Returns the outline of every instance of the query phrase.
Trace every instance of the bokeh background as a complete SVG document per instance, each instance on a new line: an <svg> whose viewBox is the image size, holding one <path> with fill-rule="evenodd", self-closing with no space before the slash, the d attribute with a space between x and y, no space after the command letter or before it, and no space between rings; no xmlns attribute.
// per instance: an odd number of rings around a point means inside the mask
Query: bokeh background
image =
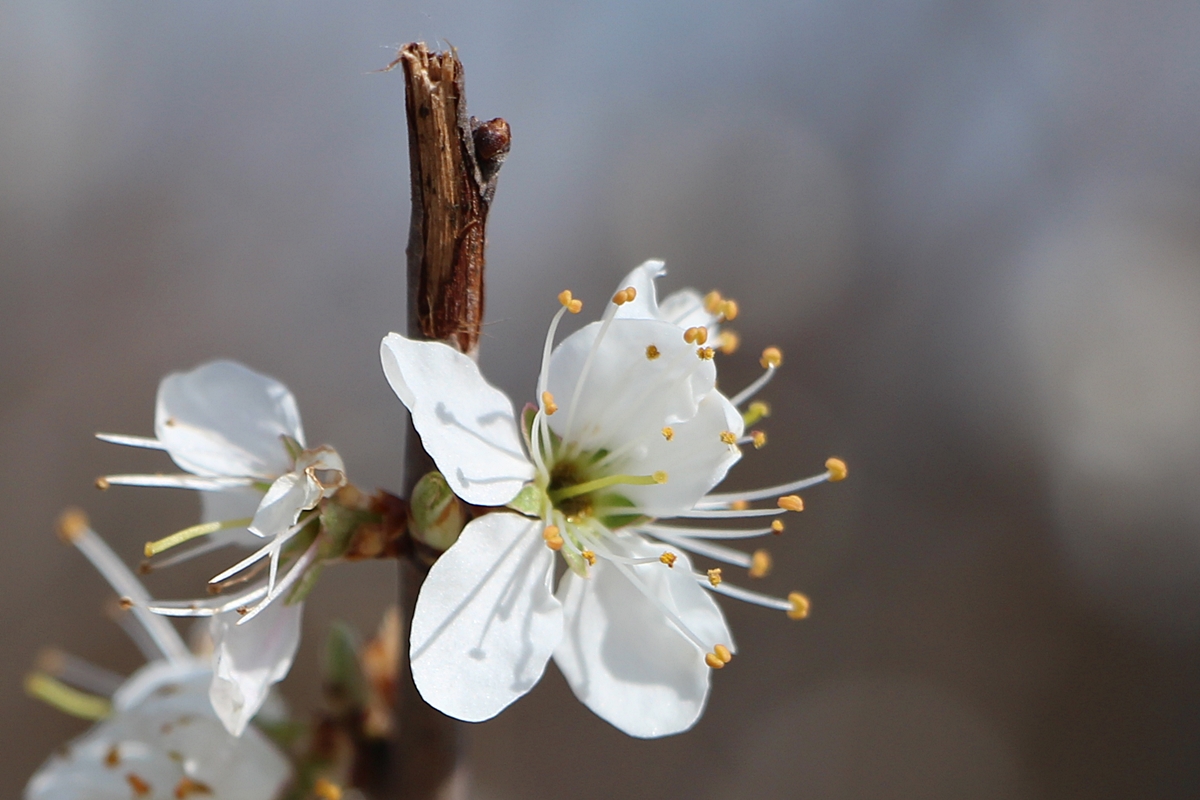
<svg viewBox="0 0 1200 800"><path fill-rule="evenodd" d="M170 468L164 456L96 443L94 430L149 434L157 379L215 356L234 357L287 382L299 399L310 441L336 444L359 485L399 487L404 418L377 365L379 336L404 326L403 254L409 209L402 78L376 72L404 41L451 42L465 59L471 112L508 118L515 134L491 218L484 372L516 398L530 396L541 338L561 287L597 305L624 272L648 256L668 260L666 287L718 287L740 301L743 351L722 361L722 385L735 390L756 376L760 348L781 345L785 369L763 396L774 404L766 449L749 453L730 481L747 486L817 471L828 454L848 460L851 479L807 493L807 509L773 545L777 568L763 589L804 589L815 602L808 622L726 602L743 654L716 678L709 709L695 731L660 742L630 741L579 706L553 668L527 699L469 733L476 792L482 798L1169 798L1200 794L1200 49L1200 6L1191 0L1015 2L529 2L191 3L7 0L0 8L0 445L4 458L0 634L0 795L13 798L43 757L84 726L24 697L19 682L41 646L55 644L117 670L132 670L140 658L101 611L109 592L80 556L51 535L58 510L75 503L132 564L143 542L195 520L196 498L167 490L93 490L97 474ZM306 618L306 641L284 692L301 711L316 694L318 643L332 618L370 630L396 590L392 568L373 564L327 570ZM158 594L185 594L209 573L211 562L150 579Z"/></svg>

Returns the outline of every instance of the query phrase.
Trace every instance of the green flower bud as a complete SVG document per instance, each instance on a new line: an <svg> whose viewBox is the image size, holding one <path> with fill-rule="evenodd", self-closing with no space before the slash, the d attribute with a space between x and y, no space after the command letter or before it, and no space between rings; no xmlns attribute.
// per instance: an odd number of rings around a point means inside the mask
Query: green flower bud
<svg viewBox="0 0 1200 800"><path fill-rule="evenodd" d="M466 517L462 505L440 472L432 471L423 476L414 486L409 500L411 519L410 534L417 540L439 551L444 551L454 544L466 523Z"/></svg>

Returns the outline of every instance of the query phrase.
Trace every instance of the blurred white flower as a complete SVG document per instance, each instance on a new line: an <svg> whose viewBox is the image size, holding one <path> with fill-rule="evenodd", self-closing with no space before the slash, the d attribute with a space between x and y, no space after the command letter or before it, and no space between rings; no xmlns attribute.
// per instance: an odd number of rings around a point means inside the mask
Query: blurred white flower
<svg viewBox="0 0 1200 800"><path fill-rule="evenodd" d="M24 800L126 800L136 798L236 797L246 800L271 800L279 795L291 776L288 761L262 733L251 727L240 739L229 734L214 713L208 697L212 670L207 660L193 656L167 621L144 611L150 598L135 577L89 526L80 513L64 517L63 534L87 556L118 593L129 600L143 627L140 638L153 660L122 684L107 703L41 674L33 683L41 697L74 712L96 709L108 713L96 725L49 758L27 783ZM87 668L75 668L77 682L86 683Z"/></svg>
<svg viewBox="0 0 1200 800"><path fill-rule="evenodd" d="M347 483L341 457L329 446L305 450L303 431L295 400L284 384L230 360L208 362L189 372L169 374L160 384L156 405L155 438L98 434L106 442L164 450L188 475L112 475L101 478L101 485L172 487L200 490L205 501L203 522L146 545L148 558L195 538L209 537L205 544L156 565L161 567L232 542L267 541L258 550L212 578L209 584L218 590L226 582L243 584L246 570L260 571L266 559L267 577L230 596L154 604L152 611L171 616L210 616L216 657L211 696L216 711L231 733L240 734L266 697L271 685L287 675L299 643L302 602L286 605L287 596L317 561L318 513L307 513ZM281 562L291 559L284 576L278 575Z"/></svg>
<svg viewBox="0 0 1200 800"><path fill-rule="evenodd" d="M775 516L802 507L798 496L782 497L775 508L747 509L746 504L844 476L844 465L832 459L825 474L791 484L732 496L707 494L741 456L739 444L762 442L759 434L744 438L744 419L737 407L769 380L781 358L773 347L764 354L764 376L731 401L716 389L710 327L737 314L736 305L714 294L678 293L657 304L653 286L663 264L652 260L631 272L599 321L552 345L562 315L580 310L582 304L564 291L543 348L536 406L526 407L523 435L507 396L485 382L474 362L449 346L390 334L381 344L383 367L391 386L409 410L423 444L457 495L470 504L513 508L477 517L432 567L419 596L409 637L412 671L424 699L459 720L478 721L492 717L535 685L552 654L580 701L630 736L655 737L684 731L697 721L707 699L710 668L722 668L735 651L731 635L707 588L804 617L808 601L796 592L784 600L729 586L718 569L696 574L683 549L765 574L766 552L751 555L704 540L762 535L783 529L778 519L770 527L734 531L660 525L655 518L719 519ZM554 590L556 551L570 567Z"/></svg>

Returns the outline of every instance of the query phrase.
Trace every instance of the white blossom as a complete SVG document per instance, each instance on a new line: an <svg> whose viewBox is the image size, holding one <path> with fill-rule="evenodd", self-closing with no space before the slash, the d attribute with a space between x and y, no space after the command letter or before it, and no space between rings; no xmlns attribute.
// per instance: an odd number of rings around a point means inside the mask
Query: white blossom
<svg viewBox="0 0 1200 800"><path fill-rule="evenodd" d="M112 693L110 714L49 758L27 783L24 800L114 800L201 797L228 797L243 800L271 800L278 797L289 780L291 769L286 759L260 731L251 727L239 738L229 734L207 699L213 671L208 659L191 655L174 629L163 618L143 613L148 596L137 580L79 515L64 524L64 532L107 578L117 592L132 601L143 625L142 634L153 659Z"/></svg>
<svg viewBox="0 0 1200 800"><path fill-rule="evenodd" d="M717 388L713 357L717 323L737 315L735 303L687 290L657 303L653 284L663 264L652 260L630 273L600 319L552 346L563 313L579 311L580 302L564 291L543 348L536 398L519 424L508 397L487 383L472 360L443 343L414 341L392 333L382 342L381 355L388 382L409 410L423 444L456 494L471 505L511 507L475 518L431 569L420 593L411 627L410 652L414 680L426 701L451 716L470 721L489 719L534 686L552 655L578 698L601 717L632 736L652 737L681 732L696 722L707 700L711 669L725 666L736 648L710 589L802 616L808 601L796 593L783 600L727 585L718 571L694 572L685 549L762 573L763 554L750 555L705 540L759 535L782 529L777 519L770 528L730 531L663 525L660 519L773 517L800 506L799 497L787 496L773 509L743 509L745 502L784 494L835 477L839 463L815 478L740 496L708 494L740 457L739 445L758 440L744 437L744 417L737 409L765 380L730 402ZM780 361L773 349L763 356L767 380ZM555 586L557 552L569 568Z"/></svg>
<svg viewBox="0 0 1200 800"><path fill-rule="evenodd" d="M270 686L288 673L299 643L302 602L286 605L287 596L318 558L315 538L296 556L287 549L298 536L316 533L317 514L309 513L346 483L342 458L329 446L307 449L295 399L283 383L232 361L218 359L184 373L171 373L160 384L156 405L154 438L98 434L104 441L166 451L186 475L112 475L101 478L101 485L175 487L199 490L204 501L203 523L146 545L148 557L194 538L207 537L202 545L156 564L161 566L234 542L262 546L210 580L216 590L226 581L246 585L238 593L199 600L154 603L151 610L168 616L212 616L210 628L217 657L210 693L214 708L231 733L240 734L267 696ZM246 584L242 572L259 569L267 561L267 578ZM290 565L281 577L280 565L290 557Z"/></svg>

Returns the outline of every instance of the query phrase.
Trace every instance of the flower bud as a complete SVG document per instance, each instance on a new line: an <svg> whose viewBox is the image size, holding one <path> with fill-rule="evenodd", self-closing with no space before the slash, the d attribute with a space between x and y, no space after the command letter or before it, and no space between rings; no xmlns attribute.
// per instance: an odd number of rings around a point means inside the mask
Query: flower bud
<svg viewBox="0 0 1200 800"><path fill-rule="evenodd" d="M463 507L440 472L433 471L424 475L413 488L409 502L411 519L410 534L418 541L438 551L444 551L454 544L466 523L466 519Z"/></svg>

